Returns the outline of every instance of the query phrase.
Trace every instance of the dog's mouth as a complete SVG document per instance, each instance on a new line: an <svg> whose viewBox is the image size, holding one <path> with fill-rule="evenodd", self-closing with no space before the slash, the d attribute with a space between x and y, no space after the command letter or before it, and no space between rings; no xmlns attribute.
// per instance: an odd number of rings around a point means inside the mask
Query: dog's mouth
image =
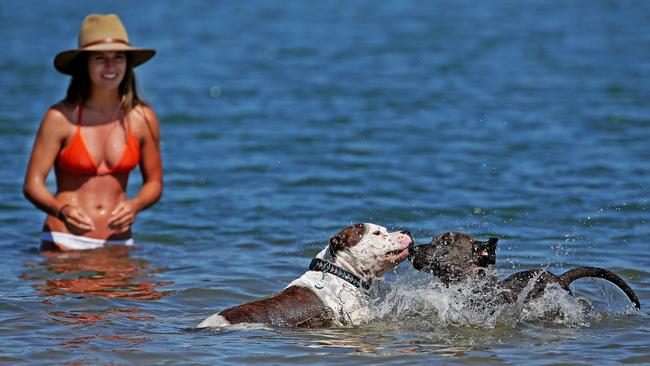
<svg viewBox="0 0 650 366"><path fill-rule="evenodd" d="M415 243L412 244L407 247L408 251L409 249L408 258L410 261L414 261L415 259L420 257L423 256L423 252L430 246L428 245L415 245Z"/></svg>
<svg viewBox="0 0 650 366"><path fill-rule="evenodd" d="M431 245L427 244L425 245L413 245L409 246L408 259L416 270L421 270L432 271L437 265L435 258L432 258L428 255L427 250Z"/></svg>
<svg viewBox="0 0 650 366"><path fill-rule="evenodd" d="M390 251L384 254L388 257L393 256L398 256L406 252L408 252L408 246L407 248Z"/></svg>
<svg viewBox="0 0 650 366"><path fill-rule="evenodd" d="M411 248L414 246L414 242L411 242L409 245L401 249L398 249L386 252L385 255L386 258L390 258L402 260L407 258L409 257L411 252Z"/></svg>
<svg viewBox="0 0 650 366"><path fill-rule="evenodd" d="M409 250L408 258L412 261L415 256L417 253L419 249L418 248L415 244L411 244L408 248Z"/></svg>

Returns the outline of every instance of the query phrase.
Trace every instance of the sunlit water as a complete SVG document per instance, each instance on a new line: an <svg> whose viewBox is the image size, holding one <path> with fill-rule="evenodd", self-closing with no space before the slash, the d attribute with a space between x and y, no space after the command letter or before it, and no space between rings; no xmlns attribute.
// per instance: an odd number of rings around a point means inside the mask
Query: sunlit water
<svg viewBox="0 0 650 366"><path fill-rule="evenodd" d="M127 2L24 2L0 2L0 33L4 42L0 78L0 218L4 229L0 247L0 363L15 364L437 364L605 364L650 362L650 281L648 247L650 101L650 7L644 2L538 3L449 1L351 2ZM143 96L153 105L162 123L165 193L161 202L137 216L135 247L45 257L36 250L43 216L21 196L22 178L37 125L46 108L64 95L67 80L52 69L52 58L58 51L74 47L80 23L86 13L117 11L127 25L133 45L158 49L157 57L137 70ZM576 298L556 288L531 303L503 304L494 301L489 284L471 283L444 287L432 275L415 272L405 263L373 291L373 318L359 327L309 330L251 326L197 331L193 326L215 311L275 293L306 270L310 260L339 229L356 222L374 222L392 229L410 229L420 245L444 230L464 230L480 238L500 237L496 271L501 278L519 269L546 268L558 274L576 265L604 266L626 279L642 301L639 313L614 286L599 280L579 280L573 286ZM137 171L132 176L131 195L140 182Z"/></svg>

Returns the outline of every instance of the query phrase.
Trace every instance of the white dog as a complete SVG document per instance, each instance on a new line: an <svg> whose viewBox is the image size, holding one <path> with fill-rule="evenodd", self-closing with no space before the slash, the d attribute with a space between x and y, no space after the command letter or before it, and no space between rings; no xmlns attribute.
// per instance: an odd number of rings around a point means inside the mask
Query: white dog
<svg viewBox="0 0 650 366"><path fill-rule="evenodd" d="M409 232L403 231L389 233L385 227L367 223L349 226L330 239L329 244L313 259L308 271L274 296L226 309L209 317L199 324L198 327L217 327L240 323L261 323L281 326L314 328L335 325L358 325L369 319L369 289L375 280L381 279L384 273L394 268L408 256L410 247L415 243Z"/></svg>

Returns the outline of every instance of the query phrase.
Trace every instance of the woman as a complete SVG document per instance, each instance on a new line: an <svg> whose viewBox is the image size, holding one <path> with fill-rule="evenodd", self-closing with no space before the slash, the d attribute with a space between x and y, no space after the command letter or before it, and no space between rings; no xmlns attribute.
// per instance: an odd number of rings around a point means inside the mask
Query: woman
<svg viewBox="0 0 650 366"><path fill-rule="evenodd" d="M162 195L162 169L159 145L159 130L157 118L151 108L138 97L133 68L154 57L155 50L130 47L126 30L116 15L93 15L85 17L80 31L78 48L59 53L54 60L54 66L58 71L72 76L65 99L50 108L44 116L35 140L25 178L23 190L26 197L41 210L48 214L43 229L41 246L42 250L67 250L99 248L106 244L132 245L131 227L138 212L154 204ZM130 171L139 164L144 184L135 198L127 199L126 190ZM56 174L57 193L53 195L45 185L46 177L53 166Z"/></svg>

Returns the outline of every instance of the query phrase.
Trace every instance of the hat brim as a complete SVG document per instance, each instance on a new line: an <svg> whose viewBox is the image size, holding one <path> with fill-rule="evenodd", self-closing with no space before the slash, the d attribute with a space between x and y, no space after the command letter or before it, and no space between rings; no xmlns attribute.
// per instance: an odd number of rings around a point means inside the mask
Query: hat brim
<svg viewBox="0 0 650 366"><path fill-rule="evenodd" d="M54 66L57 71L69 75L73 75L75 66L74 59L80 54L84 52L101 51L119 51L128 52L131 64L133 68L146 62L155 55L156 51L152 49L139 48L135 48L125 44L113 43L95 45L81 49L66 50L57 54L54 60Z"/></svg>

